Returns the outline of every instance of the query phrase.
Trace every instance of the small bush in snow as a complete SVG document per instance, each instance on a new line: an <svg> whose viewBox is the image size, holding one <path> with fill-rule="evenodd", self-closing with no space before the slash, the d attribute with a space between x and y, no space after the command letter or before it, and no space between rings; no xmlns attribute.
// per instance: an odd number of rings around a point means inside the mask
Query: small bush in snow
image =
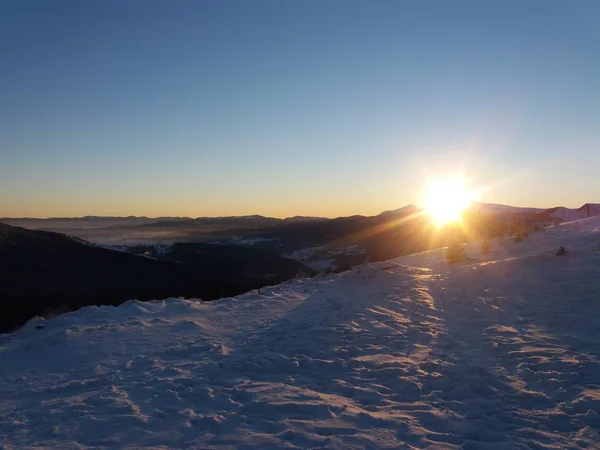
<svg viewBox="0 0 600 450"><path fill-rule="evenodd" d="M466 259L466 254L462 245L460 244L453 244L448 247L446 255L446 260L450 263L458 262Z"/></svg>

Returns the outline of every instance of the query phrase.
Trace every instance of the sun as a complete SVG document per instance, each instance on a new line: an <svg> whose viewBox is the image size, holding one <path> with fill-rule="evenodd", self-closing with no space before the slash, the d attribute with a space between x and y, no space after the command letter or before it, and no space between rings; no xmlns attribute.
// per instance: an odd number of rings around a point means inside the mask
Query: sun
<svg viewBox="0 0 600 450"><path fill-rule="evenodd" d="M431 216L438 226L442 226L454 222L459 222L465 210L469 208L475 199L474 191L469 187L465 180L458 177L440 178L431 180L427 188L425 196L425 210Z"/></svg>

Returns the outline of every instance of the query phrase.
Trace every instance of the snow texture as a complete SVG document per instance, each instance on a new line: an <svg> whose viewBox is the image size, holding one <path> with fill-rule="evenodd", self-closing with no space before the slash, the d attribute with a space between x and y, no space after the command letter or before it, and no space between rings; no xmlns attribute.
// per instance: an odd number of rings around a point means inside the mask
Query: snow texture
<svg viewBox="0 0 600 450"><path fill-rule="evenodd" d="M492 241L490 255L480 256L477 243L466 247L471 261L447 265L443 249L358 267L349 272L295 281L234 298L208 303L179 299L147 302L130 301L118 307L88 307L47 321L36 319L14 333L0 336L0 448L178 448L225 449L246 448L367 449L388 448L485 449L598 448L600 421L600 301L600 218L591 218L535 233L518 244L509 239ZM554 256L559 245L567 247L567 257Z"/></svg>

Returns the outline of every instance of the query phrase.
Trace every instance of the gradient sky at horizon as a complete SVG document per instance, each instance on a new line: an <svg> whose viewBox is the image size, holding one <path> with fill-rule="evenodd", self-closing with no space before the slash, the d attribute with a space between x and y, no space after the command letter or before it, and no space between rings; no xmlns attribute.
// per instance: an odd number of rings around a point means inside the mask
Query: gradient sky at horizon
<svg viewBox="0 0 600 450"><path fill-rule="evenodd" d="M298 215L333 216L377 213L420 201L426 177L462 171L474 187L487 187L480 200L522 206L580 206L600 199L600 2L580 0L468 1L215 0L211 1L7 1L0 3L0 216L31 217L101 215L202 216L260 214L279 217Z"/></svg>

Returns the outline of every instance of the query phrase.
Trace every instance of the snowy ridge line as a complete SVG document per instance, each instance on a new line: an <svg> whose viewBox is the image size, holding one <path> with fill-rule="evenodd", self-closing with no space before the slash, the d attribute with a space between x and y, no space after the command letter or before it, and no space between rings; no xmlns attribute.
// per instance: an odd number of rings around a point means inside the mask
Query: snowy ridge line
<svg viewBox="0 0 600 450"><path fill-rule="evenodd" d="M597 333L599 317L600 218L591 218L533 234L519 243L504 238L492 242L490 255L479 255L477 242L465 246L470 261L447 265L443 249L361 266L345 273L298 280L228 299L206 303L180 299L144 303L131 301L117 307L90 307L43 322L45 328L35 329L36 320L0 340L0 446L19 448L242 448L362 449L393 448L471 449L596 448L600 438L600 338ZM542 256L562 245L569 250L567 257Z"/></svg>

